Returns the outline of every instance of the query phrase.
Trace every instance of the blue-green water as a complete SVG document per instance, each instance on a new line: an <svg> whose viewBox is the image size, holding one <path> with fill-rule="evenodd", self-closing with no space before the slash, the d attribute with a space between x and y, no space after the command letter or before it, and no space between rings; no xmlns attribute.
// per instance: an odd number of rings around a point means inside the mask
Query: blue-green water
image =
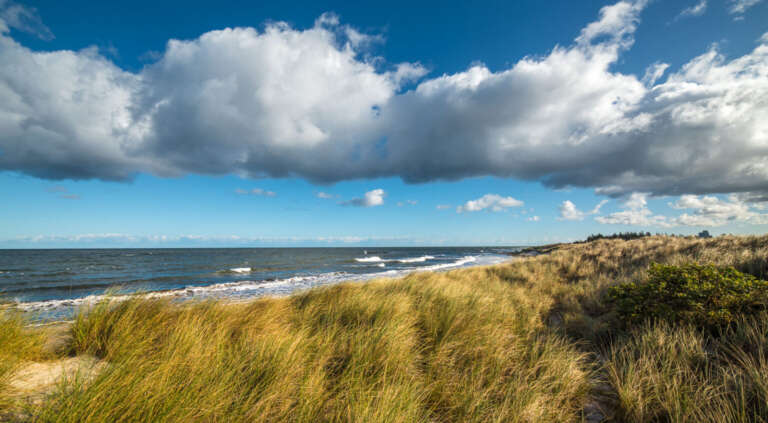
<svg viewBox="0 0 768 423"><path fill-rule="evenodd" d="M67 317L79 305L97 300L108 291L112 294L147 292L157 295L185 298L245 298L266 295L282 295L301 289L348 280L365 280L377 277L391 277L424 270L446 270L469 266L497 263L509 258L503 254L518 248L478 247L440 247L436 248L293 248L139 249L0 250L0 296L18 303L20 308L41 313L48 317Z"/></svg>

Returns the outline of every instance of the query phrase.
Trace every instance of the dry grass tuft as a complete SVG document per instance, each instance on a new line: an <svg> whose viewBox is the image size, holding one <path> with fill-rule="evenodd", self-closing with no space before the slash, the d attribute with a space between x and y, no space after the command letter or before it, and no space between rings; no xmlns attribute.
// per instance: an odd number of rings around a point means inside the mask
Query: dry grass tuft
<svg viewBox="0 0 768 423"><path fill-rule="evenodd" d="M6 410L16 407L18 403L12 383L14 374L28 361L47 358L43 350L44 340L43 334L39 331L28 328L24 316L7 305L0 304L0 420L2 420Z"/></svg>

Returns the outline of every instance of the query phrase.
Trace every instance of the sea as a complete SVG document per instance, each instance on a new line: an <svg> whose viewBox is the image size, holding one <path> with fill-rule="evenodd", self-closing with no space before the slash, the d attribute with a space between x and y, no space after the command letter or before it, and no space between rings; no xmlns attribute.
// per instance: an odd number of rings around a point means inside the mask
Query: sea
<svg viewBox="0 0 768 423"><path fill-rule="evenodd" d="M497 264L510 259L509 253L518 251L521 247L444 247L394 248L238 248L130 249L94 249L0 250L0 300L14 302L19 309L26 311L36 320L58 320L71 318L81 306L94 303L108 296L115 298L136 294L171 297L181 300L214 298L244 299L268 295L286 295L300 290L347 281L362 281L384 277L397 277L420 271L444 271L472 266Z"/></svg>

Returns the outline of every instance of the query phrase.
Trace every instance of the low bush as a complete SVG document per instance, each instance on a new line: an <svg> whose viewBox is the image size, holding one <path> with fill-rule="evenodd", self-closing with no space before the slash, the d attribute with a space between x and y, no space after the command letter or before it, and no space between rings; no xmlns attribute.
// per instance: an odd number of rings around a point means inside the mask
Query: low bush
<svg viewBox="0 0 768 423"><path fill-rule="evenodd" d="M768 282L740 272L732 267L718 267L713 265L685 264L680 266L651 264L648 279L645 283L628 283L615 286L609 289L609 299L614 305L620 319L626 324L636 324L648 319L686 323L705 328L721 328L730 324L737 318L754 314L765 309L768 304Z"/></svg>

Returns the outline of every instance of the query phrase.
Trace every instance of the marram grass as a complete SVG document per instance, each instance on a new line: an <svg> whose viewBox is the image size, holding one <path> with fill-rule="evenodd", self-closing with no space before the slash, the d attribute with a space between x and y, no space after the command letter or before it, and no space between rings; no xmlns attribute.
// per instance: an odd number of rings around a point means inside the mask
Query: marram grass
<svg viewBox="0 0 768 423"><path fill-rule="evenodd" d="M10 308L8 304L0 304L0 422L5 418L6 411L14 409L24 405L19 403L14 397L10 384L11 379L16 371L27 361L38 360L46 358L43 349L44 340L43 335L39 330L33 330L27 327L26 322L22 314Z"/></svg>
<svg viewBox="0 0 768 423"><path fill-rule="evenodd" d="M95 354L111 365L89 384L71 386L54 395L39 416L42 421L321 421L398 422L439 421L564 421L576 419L591 384L585 355L542 324L535 309L517 306L516 293L508 283L479 271L466 273L418 274L402 280L340 285L314 290L289 298L265 299L243 304L211 302L180 306L157 300L130 300L111 306L105 302L77 318L73 326L73 349L78 353Z"/></svg>
<svg viewBox="0 0 768 423"><path fill-rule="evenodd" d="M707 240L689 238L651 237L629 241L605 240L562 246L550 254L490 267L439 273L417 273L402 279L344 284L316 289L289 297L261 299L243 303L207 302L180 304L152 298L100 304L81 311L71 328L70 354L96 356L106 363L94 378L65 377L40 403L30 405L17 418L43 422L184 421L425 422L579 422L599 417L609 421L646 422L736 422L768 421L768 320L764 314L741 318L717 334L687 324L650 321L627 328L621 323L608 294L610 286L647 280L650 263L675 264L698 263L730 266L764 280L768 274L768 237L723 237ZM34 354L40 343L17 322L3 327L0 339L16 339L0 350L17 361L42 359Z"/></svg>

